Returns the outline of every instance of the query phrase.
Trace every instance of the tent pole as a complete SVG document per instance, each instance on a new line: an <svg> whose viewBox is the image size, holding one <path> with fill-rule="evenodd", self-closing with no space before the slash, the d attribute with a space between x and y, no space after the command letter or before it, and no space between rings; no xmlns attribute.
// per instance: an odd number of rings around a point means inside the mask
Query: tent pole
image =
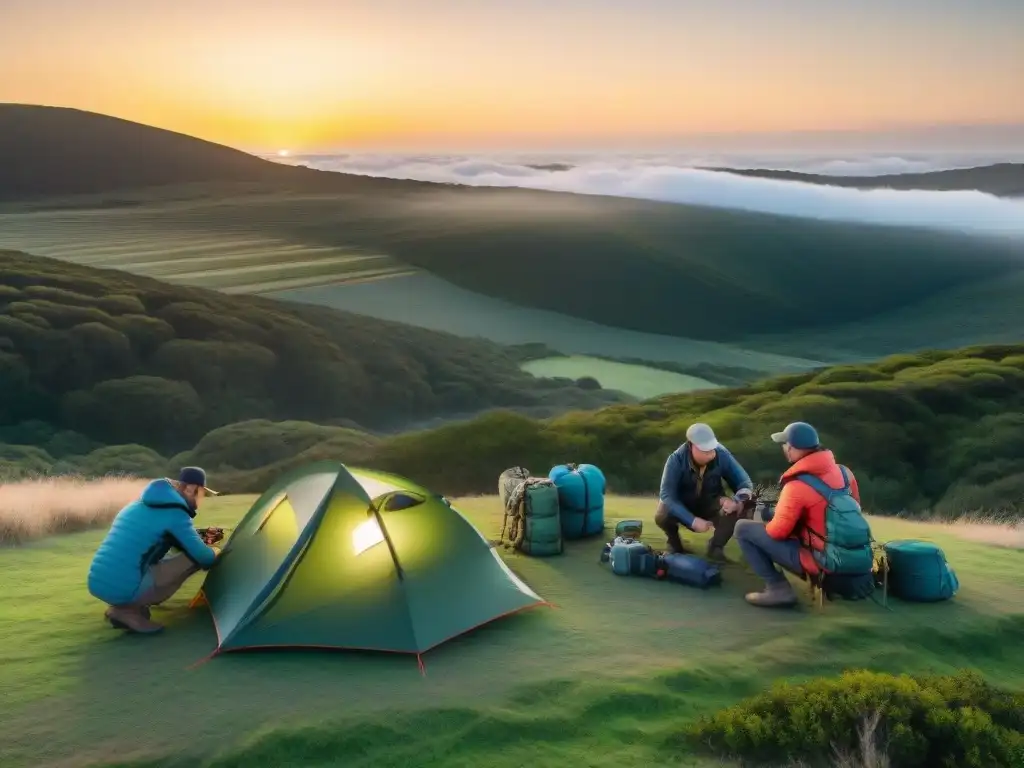
<svg viewBox="0 0 1024 768"><path fill-rule="evenodd" d="M384 538L394 562L400 580L404 580L404 572L389 534L384 526L383 521L378 509L371 500L370 509Z"/></svg>

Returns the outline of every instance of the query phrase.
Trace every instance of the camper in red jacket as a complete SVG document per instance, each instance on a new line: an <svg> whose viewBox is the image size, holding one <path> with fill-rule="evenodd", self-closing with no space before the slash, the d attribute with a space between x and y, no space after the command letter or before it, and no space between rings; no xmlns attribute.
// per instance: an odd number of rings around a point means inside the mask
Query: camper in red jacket
<svg viewBox="0 0 1024 768"><path fill-rule="evenodd" d="M760 606L778 606L793 605L797 599L794 589L778 566L800 577L817 575L820 571L811 550L822 551L823 541L808 531L822 532L825 528L826 499L797 475L808 474L818 478L829 487L838 490L849 484L850 493L859 504L860 499L857 481L852 472L838 465L832 451L822 448L816 430L805 422L796 422L788 425L785 430L772 435L773 442L782 444L783 453L791 465L781 476L782 489L772 517L767 524L751 520L739 520L735 530L735 537L745 558L752 568L767 583L763 591L745 595L749 603Z"/></svg>

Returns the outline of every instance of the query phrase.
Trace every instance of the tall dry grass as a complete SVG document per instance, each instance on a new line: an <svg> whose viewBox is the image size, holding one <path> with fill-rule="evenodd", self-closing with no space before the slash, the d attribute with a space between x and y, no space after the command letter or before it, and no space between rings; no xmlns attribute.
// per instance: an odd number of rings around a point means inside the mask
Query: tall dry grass
<svg viewBox="0 0 1024 768"><path fill-rule="evenodd" d="M1019 523L1007 524L996 524L976 522L969 518L963 518L950 524L949 529L958 536L967 540L997 546L1015 549L1024 549L1024 528Z"/></svg>
<svg viewBox="0 0 1024 768"><path fill-rule="evenodd" d="M917 518L897 516L903 524L943 531L969 541L1013 549L1024 549L1024 522L1018 513L993 514L989 511L963 513L957 517L925 518ZM869 520L875 519L869 515Z"/></svg>
<svg viewBox="0 0 1024 768"><path fill-rule="evenodd" d="M70 477L48 477L0 484L0 546L11 546L53 534L75 532L108 524L122 507L139 496L148 480L128 477L113 477L93 479Z"/></svg>

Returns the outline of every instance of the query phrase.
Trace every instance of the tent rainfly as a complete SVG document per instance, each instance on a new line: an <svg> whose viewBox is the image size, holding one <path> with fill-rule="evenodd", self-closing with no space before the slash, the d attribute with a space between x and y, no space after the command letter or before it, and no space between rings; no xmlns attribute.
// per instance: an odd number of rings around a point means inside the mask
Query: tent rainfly
<svg viewBox="0 0 1024 768"><path fill-rule="evenodd" d="M205 602L211 611L218 641L212 656L231 650L294 647L384 651L416 655L422 672L422 654L435 646L496 619L537 605L549 605L510 570L478 530L442 497L398 476L351 468L337 462L317 462L285 475L257 500L226 542L218 564L208 573L195 603Z"/></svg>

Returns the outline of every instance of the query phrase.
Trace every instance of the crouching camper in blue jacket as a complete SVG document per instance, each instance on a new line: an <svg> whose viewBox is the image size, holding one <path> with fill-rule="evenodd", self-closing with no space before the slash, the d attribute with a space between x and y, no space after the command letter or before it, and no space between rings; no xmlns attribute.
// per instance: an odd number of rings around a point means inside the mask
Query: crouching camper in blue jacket
<svg viewBox="0 0 1024 768"><path fill-rule="evenodd" d="M88 575L89 594L110 605L104 616L115 628L149 634L161 631L163 626L150 620L150 606L164 602L176 592L190 576L213 565L221 551L216 547L208 546L192 524L204 496L217 494L206 487L206 473L198 467L182 468L178 480L158 479L150 483L137 500L129 504L119 512L94 556ZM164 559L171 547L182 550L182 554Z"/></svg>
<svg viewBox="0 0 1024 768"><path fill-rule="evenodd" d="M688 428L685 442L668 457L662 475L658 508L655 515L655 523L665 532L669 550L673 552L687 552L679 533L680 523L695 532L702 533L714 529L707 551L708 558L718 562L729 562L724 554L724 547L732 537L737 522L743 515L743 501L753 497L752 479L731 453L719 442L708 424L696 423ZM725 495L723 480L733 492L732 498Z"/></svg>

